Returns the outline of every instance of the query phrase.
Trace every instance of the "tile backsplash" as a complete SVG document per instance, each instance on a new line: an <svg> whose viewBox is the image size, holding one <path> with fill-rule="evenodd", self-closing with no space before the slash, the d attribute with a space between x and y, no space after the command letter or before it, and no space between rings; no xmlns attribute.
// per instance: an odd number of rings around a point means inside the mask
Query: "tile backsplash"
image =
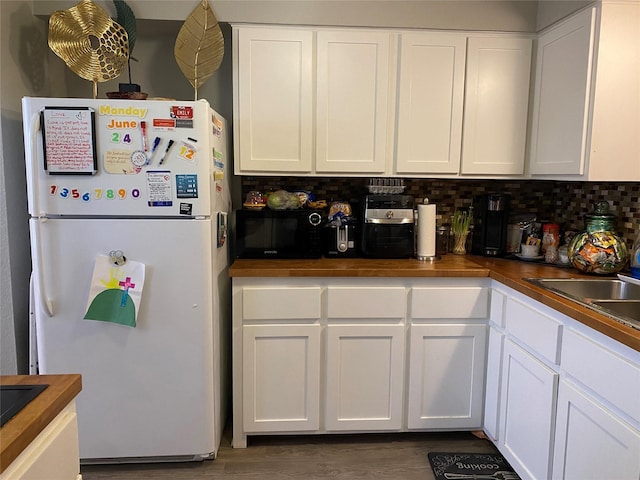
<svg viewBox="0 0 640 480"><path fill-rule="evenodd" d="M592 210L594 202L605 200L611 204L611 212L617 215L617 232L623 236L630 247L640 230L640 184L636 182L578 182L527 180L502 180L416 179L406 178L404 182L407 193L418 199L427 197L431 203L437 203L437 211L444 221L448 221L455 209L471 206L473 196L486 193L507 193L511 195L511 213L536 213L538 219L558 223L565 229L579 231L584 230L584 215ZM242 199L251 190L271 191L280 189L291 190L309 190L319 199L330 201L347 201L356 206L367 192L368 178L322 177L280 177L241 177Z"/></svg>

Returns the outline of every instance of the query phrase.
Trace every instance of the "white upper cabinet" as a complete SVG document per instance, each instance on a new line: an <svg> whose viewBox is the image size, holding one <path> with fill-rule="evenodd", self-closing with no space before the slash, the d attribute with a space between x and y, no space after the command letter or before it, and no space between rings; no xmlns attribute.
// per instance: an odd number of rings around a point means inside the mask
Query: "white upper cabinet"
<svg viewBox="0 0 640 480"><path fill-rule="evenodd" d="M458 173L460 161L465 68L466 36L462 34L424 33L409 33L400 35L400 51L397 118L397 140L395 173L445 173L454 174Z"/></svg>
<svg viewBox="0 0 640 480"><path fill-rule="evenodd" d="M640 3L634 2L597 4L554 26L540 35L538 43L531 132L530 171L532 175L543 175L547 178L607 181L640 181L640 78Z"/></svg>
<svg viewBox="0 0 640 480"><path fill-rule="evenodd" d="M372 29L234 25L234 135L235 174L378 175L458 177L462 175L523 175L532 40L528 36L509 34L474 35L458 33Z"/></svg>
<svg viewBox="0 0 640 480"><path fill-rule="evenodd" d="M526 137L531 63L533 42L531 38L505 37L469 37L467 48L467 66L466 71L461 174L469 174L524 175Z"/></svg>
<svg viewBox="0 0 640 480"><path fill-rule="evenodd" d="M344 31L317 31L316 112L316 171L324 173L384 173L385 169L387 138L389 119L390 33L386 32L348 30Z"/></svg>
<svg viewBox="0 0 640 480"><path fill-rule="evenodd" d="M323 30L242 26L234 28L234 118L235 170L236 174L267 173L293 174L336 173L368 173L383 174L385 169L389 117L391 62L390 33L366 30Z"/></svg>
<svg viewBox="0 0 640 480"><path fill-rule="evenodd" d="M313 81L312 77L313 31L305 29L266 28L244 28L233 30L234 36L234 140L236 173L245 172L267 172L310 173L312 169L313 127Z"/></svg>
<svg viewBox="0 0 640 480"><path fill-rule="evenodd" d="M526 133L531 62L532 39L507 35L481 36L424 32L400 35L396 164L394 173L407 174L520 175L524 174Z"/></svg>
<svg viewBox="0 0 640 480"><path fill-rule="evenodd" d="M584 153L588 112L589 90L591 80L593 45L593 23L595 19L595 9L589 9L557 27L541 35L538 44L532 128L531 155L531 174L582 174L584 170Z"/></svg>

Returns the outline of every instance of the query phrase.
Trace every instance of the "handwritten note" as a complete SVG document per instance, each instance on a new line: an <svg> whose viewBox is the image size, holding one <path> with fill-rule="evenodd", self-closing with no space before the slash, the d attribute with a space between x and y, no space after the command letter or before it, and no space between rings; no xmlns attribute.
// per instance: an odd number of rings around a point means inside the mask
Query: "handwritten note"
<svg viewBox="0 0 640 480"><path fill-rule="evenodd" d="M95 118L93 109L84 108L46 107L42 112L41 123L43 135L45 162L45 168L49 174L94 174L97 169L97 157L95 139Z"/></svg>

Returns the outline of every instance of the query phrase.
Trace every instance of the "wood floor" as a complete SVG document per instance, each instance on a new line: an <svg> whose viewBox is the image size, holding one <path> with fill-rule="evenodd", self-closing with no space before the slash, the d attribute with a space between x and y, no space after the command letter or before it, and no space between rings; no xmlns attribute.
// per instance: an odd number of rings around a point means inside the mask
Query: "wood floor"
<svg viewBox="0 0 640 480"><path fill-rule="evenodd" d="M248 449L234 449L230 447L231 430L227 428L216 460L189 463L121 465L94 465L81 467L83 480L120 480L169 479L173 480L236 479L250 480L337 479L426 480L434 479L427 457L428 452L494 453L498 451L489 441L479 438L468 432L444 433L412 433L388 434L249 437Z"/></svg>

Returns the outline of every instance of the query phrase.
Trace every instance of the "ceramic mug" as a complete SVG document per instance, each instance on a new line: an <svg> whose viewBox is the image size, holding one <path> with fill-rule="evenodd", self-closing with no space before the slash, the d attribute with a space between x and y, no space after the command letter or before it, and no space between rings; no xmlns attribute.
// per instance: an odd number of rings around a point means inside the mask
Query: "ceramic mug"
<svg viewBox="0 0 640 480"><path fill-rule="evenodd" d="M539 255L540 245L535 245L521 244L521 251L520 249L521 256L531 258L536 257Z"/></svg>

